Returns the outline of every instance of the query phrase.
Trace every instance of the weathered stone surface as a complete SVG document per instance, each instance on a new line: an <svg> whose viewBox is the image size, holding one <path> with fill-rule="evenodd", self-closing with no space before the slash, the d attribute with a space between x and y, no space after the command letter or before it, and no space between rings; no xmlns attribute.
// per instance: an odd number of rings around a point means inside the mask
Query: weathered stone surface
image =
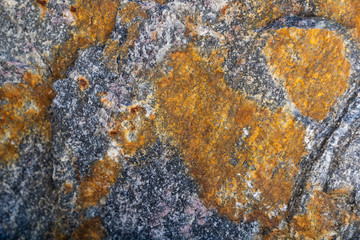
<svg viewBox="0 0 360 240"><path fill-rule="evenodd" d="M360 129L360 64L359 35L360 6L357 0L297 0L285 1L253 0L155 1L79 0L69 1L49 0L23 1L3 0L1 4L0 71L0 239L305 239L360 239Z"/></svg>

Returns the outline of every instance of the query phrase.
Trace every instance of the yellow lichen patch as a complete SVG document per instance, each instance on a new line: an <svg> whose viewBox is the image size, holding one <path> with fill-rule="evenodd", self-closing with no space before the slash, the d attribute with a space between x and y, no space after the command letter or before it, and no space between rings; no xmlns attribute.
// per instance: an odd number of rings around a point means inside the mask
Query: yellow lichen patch
<svg viewBox="0 0 360 240"><path fill-rule="evenodd" d="M120 43L118 40L109 39L106 43L104 51L104 53L106 64L109 68L112 71L117 72L118 70L118 66L117 59L120 53L120 48L121 50Z"/></svg>
<svg viewBox="0 0 360 240"><path fill-rule="evenodd" d="M119 4L119 0L77 0L75 5L73 6L76 10L74 14L77 28L76 34L88 38L89 43L101 42L105 41L109 36L113 28L115 21L116 13L118 9Z"/></svg>
<svg viewBox="0 0 360 240"><path fill-rule="evenodd" d="M99 240L104 239L105 236L103 227L101 222L99 218L95 217L95 218L90 219L83 222L71 235L71 239L77 240L88 239L95 240Z"/></svg>
<svg viewBox="0 0 360 240"><path fill-rule="evenodd" d="M314 239L318 237L324 237L331 233L331 229L335 223L334 218L336 217L333 214L335 209L335 205L328 195L320 191L316 191L312 197L307 206L307 215L294 216L294 228L296 229L298 236Z"/></svg>
<svg viewBox="0 0 360 240"><path fill-rule="evenodd" d="M113 118L111 122L111 129L108 134L115 140L122 149L124 154L127 156L131 156L138 150L144 148L155 141L154 128L154 122L155 116L151 114L147 114L146 108L136 105L126 109L122 112L116 114Z"/></svg>
<svg viewBox="0 0 360 240"><path fill-rule="evenodd" d="M59 79L65 77L65 71L77 58L79 50L90 46L97 43L103 43L109 38L110 34L113 29L119 4L119 0L77 0L75 5L70 7L70 9L74 16L75 20L75 29L70 39L62 45L58 46L53 49L53 60L51 66L55 79Z"/></svg>
<svg viewBox="0 0 360 240"><path fill-rule="evenodd" d="M18 158L18 149L22 139L27 135L31 133L37 133L42 135L46 139L50 139L50 122L46 114L48 105L49 107L53 96L53 92L50 86L44 83L41 76L28 72L23 76L25 83L19 83L15 84L9 83L4 84L0 89L0 161L1 164L10 163Z"/></svg>
<svg viewBox="0 0 360 240"><path fill-rule="evenodd" d="M358 39L360 36L360 0L314 0L316 8L316 14L319 16L323 16L342 24L348 27L352 27L357 29L357 34Z"/></svg>
<svg viewBox="0 0 360 240"><path fill-rule="evenodd" d="M264 27L269 23L280 17L281 17L282 13L279 2L278 1L268 0L253 0L250 5L252 9L256 9L252 11L247 9L245 13L245 17L246 21L249 25L256 27L254 28L259 28Z"/></svg>
<svg viewBox="0 0 360 240"><path fill-rule="evenodd" d="M73 188L73 184L69 182L65 182L63 185L64 190L65 194L68 194L72 192Z"/></svg>
<svg viewBox="0 0 360 240"><path fill-rule="evenodd" d="M184 24L186 27L184 34L187 37L191 36L191 39L195 42L201 39L205 39L209 37L208 33L204 34L202 27L203 26L207 24L203 21L203 20L200 13L198 12L194 12L196 13L187 16L184 22ZM218 38L219 42L225 44L225 42L226 38L220 33L216 31L210 30L209 34L213 37Z"/></svg>
<svg viewBox="0 0 360 240"><path fill-rule="evenodd" d="M351 210L343 208L348 204L344 200L350 196L352 191L347 191L350 189L340 189L328 193L318 190L314 191L306 206L306 213L295 216L291 225L293 234L296 238L307 239L331 239L335 236L339 229L339 227L346 226L356 221L357 223L360 219Z"/></svg>
<svg viewBox="0 0 360 240"><path fill-rule="evenodd" d="M144 19L147 18L147 13L143 10L139 4L134 2L130 2L130 3L125 4L119 12L119 14L123 23L127 23L131 22L134 18L139 17Z"/></svg>
<svg viewBox="0 0 360 240"><path fill-rule="evenodd" d="M360 217L355 214L352 209L352 204L348 204L352 200L353 187L345 187L339 189L333 190L328 193L326 193L318 189L309 192L311 197L307 200L304 210L302 207L301 212L294 216L293 220L288 225L284 225L281 229L276 229L264 239L302 239L306 240L315 239L335 239L334 237L345 228L350 225L354 225L360 222ZM307 188L311 188L311 184L308 184Z"/></svg>
<svg viewBox="0 0 360 240"><path fill-rule="evenodd" d="M302 114L318 121L322 120L327 114L330 108L336 103L337 97L343 94L347 87L347 79L350 73L350 69L351 65L345 55L344 45L341 39L335 33L328 30L320 29L314 29L284 28L275 31L273 37L269 40L265 49L265 54L272 73L280 82L284 82L291 101L295 104Z"/></svg>
<svg viewBox="0 0 360 240"><path fill-rule="evenodd" d="M198 38L198 35L197 28L203 23L201 17L199 13L196 13L195 16L189 15L186 18L185 24L186 28L185 33L184 33L187 38L190 35L194 40Z"/></svg>
<svg viewBox="0 0 360 240"><path fill-rule="evenodd" d="M271 22L283 16L291 14L298 14L301 10L301 5L298 1L294 0L290 0L285 3L285 2L277 0L250 0L245 4L240 1L230 1L220 12L219 20L224 20L227 24L237 19L241 19L245 24L245 28L254 30L255 29L264 27Z"/></svg>
<svg viewBox="0 0 360 240"><path fill-rule="evenodd" d="M193 176L201 187L202 197L208 205L216 207L220 212L235 221L242 220L259 220L263 227L273 227L278 224L286 208L287 203L290 197L294 176L298 171L297 163L304 152L304 127L295 121L291 115L284 110L272 112L257 105L231 89L224 83L224 74L221 67L224 57L221 52L215 52L208 58L199 57L197 52L193 48L189 48L187 52L177 52L171 55L170 66L174 69L165 76L156 80L157 118L158 131L164 133L174 144L180 148Z"/></svg>
<svg viewBox="0 0 360 240"><path fill-rule="evenodd" d="M123 109L123 111L115 114L109 126L109 137L113 139L111 146L108 150L106 156L101 160L95 163L92 167L91 174L84 179L80 184L79 195L79 206L84 209L88 207L97 205L101 199L105 198L109 193L109 189L115 182L118 177L121 166L117 161L119 157L130 156L140 149L146 148L150 144L155 141L154 130L153 132L154 120L154 115L148 114L145 108L141 106L136 105ZM100 93L101 100L106 106L111 106L110 102L106 101L106 93Z"/></svg>
<svg viewBox="0 0 360 240"><path fill-rule="evenodd" d="M112 153L108 151L107 155L101 160L96 162L91 168L91 174L81 181L79 189L79 201L78 203L81 208L85 208L99 204L99 201L105 197L109 194L110 188L115 182L118 177L121 164L117 161L117 157L110 154Z"/></svg>
<svg viewBox="0 0 360 240"><path fill-rule="evenodd" d="M134 43L134 41L138 38L139 34L138 35L138 30L140 23L141 22L135 22L129 27L127 35L127 39L126 42L121 45L120 46L119 41L115 40L108 40L106 44L104 52L106 57L106 63L109 68L114 71L117 71L121 69L121 67L125 62L128 56L128 52L130 47L133 47Z"/></svg>
<svg viewBox="0 0 360 240"><path fill-rule="evenodd" d="M126 4L120 9L119 14L121 17L121 23L128 29L127 34L127 38L125 42L120 46L119 41L115 40L108 40L106 44L104 52L106 57L106 63L109 68L115 71L120 70L122 65L126 60L128 56L129 47L130 48L134 46L134 41L138 38L139 34L138 31L141 21L147 18L147 14L141 7L138 3L131 2Z"/></svg>

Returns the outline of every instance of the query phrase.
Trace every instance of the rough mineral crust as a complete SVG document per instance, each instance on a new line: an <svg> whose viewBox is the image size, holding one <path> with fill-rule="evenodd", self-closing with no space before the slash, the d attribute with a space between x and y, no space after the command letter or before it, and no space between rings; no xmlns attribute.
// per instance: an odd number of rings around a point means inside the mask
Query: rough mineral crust
<svg viewBox="0 0 360 240"><path fill-rule="evenodd" d="M145 0L141 1L109 0L0 0L0 239L360 239L360 0L198 0Z"/></svg>

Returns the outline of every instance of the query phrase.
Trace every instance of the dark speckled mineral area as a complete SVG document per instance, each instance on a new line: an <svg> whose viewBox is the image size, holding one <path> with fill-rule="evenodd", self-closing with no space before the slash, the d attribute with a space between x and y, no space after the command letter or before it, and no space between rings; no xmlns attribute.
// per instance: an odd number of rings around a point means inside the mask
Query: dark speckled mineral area
<svg viewBox="0 0 360 240"><path fill-rule="evenodd" d="M360 239L360 0L354 0L28 0L0 0L0 239L207 239L318 239L325 240Z"/></svg>

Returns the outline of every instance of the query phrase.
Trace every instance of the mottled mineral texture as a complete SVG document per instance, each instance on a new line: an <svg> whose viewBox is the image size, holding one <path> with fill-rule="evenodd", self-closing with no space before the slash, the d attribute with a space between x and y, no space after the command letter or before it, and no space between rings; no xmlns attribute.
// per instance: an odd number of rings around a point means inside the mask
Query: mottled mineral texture
<svg viewBox="0 0 360 240"><path fill-rule="evenodd" d="M360 239L360 0L116 0L0 0L0 239L264 239Z"/></svg>

